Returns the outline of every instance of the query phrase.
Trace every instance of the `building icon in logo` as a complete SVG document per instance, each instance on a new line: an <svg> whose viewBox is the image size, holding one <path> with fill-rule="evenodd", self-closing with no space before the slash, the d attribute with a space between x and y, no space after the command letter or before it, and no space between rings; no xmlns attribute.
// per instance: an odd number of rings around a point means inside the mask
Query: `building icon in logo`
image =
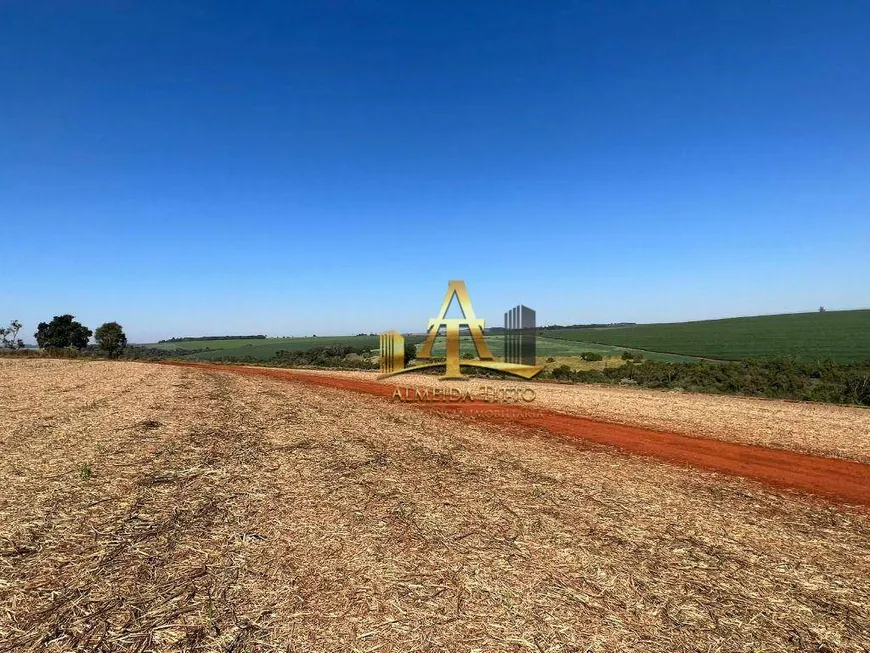
<svg viewBox="0 0 870 653"><path fill-rule="evenodd" d="M464 280L449 281L447 291L438 316L429 320L426 339L415 357L421 361L431 361L433 348L436 339L444 328L446 354L444 362L429 362L405 368L403 355L404 349L404 338L393 330L382 334L380 352L381 370L384 376L439 366L445 367L445 374L442 379L462 379L461 366L470 366L491 369L529 379L538 374L544 367L535 365L535 312L522 304L505 314L505 362L495 361L484 336L484 320L476 316ZM477 354L477 360L460 360L460 337L466 329ZM462 312L462 318L447 318L447 312L455 297Z"/></svg>
<svg viewBox="0 0 870 653"><path fill-rule="evenodd" d="M528 365L535 365L536 359L536 315L534 310L523 305L518 305L504 314L504 327L505 331L504 356L506 362Z"/></svg>
<svg viewBox="0 0 870 653"><path fill-rule="evenodd" d="M405 339L400 333L393 330L380 334L380 368L382 373L387 374L395 373L404 369L404 361Z"/></svg>

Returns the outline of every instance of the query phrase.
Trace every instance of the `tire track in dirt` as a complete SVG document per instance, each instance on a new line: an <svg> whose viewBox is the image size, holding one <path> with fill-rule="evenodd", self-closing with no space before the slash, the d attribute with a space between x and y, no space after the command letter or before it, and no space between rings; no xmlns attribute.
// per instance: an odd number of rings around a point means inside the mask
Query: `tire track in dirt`
<svg viewBox="0 0 870 653"><path fill-rule="evenodd" d="M657 431L638 427L603 422L541 409L530 409L522 406L476 402L414 402L401 405L502 425L541 429L562 437L614 447L626 453L646 456L673 463L761 481L774 486L820 495L845 503L870 506L870 464L811 455L792 451ZM279 379L287 381L356 392L383 398L392 398L397 386L332 376L266 368L200 363L166 362L161 364L173 365Z"/></svg>

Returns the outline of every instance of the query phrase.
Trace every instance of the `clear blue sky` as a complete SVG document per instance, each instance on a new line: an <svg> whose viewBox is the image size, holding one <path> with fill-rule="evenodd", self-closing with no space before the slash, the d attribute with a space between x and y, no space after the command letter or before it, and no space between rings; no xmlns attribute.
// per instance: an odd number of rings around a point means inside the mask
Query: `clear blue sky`
<svg viewBox="0 0 870 653"><path fill-rule="evenodd" d="M522 301L538 310L539 323L666 321L870 305L870 3L857 1L595 2L73 2L20 0L0 3L0 260L3 264L0 321L19 318L29 336L53 314L72 313L93 328L104 321L119 320L135 342L175 336L242 332L292 335L423 329L440 305L448 279L465 279L479 315L498 325L504 310Z"/></svg>

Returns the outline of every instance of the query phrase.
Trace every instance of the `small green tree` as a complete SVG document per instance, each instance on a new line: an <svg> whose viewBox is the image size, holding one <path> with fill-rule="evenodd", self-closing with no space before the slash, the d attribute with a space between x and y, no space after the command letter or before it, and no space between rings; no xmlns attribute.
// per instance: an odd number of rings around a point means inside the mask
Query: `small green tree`
<svg viewBox="0 0 870 653"><path fill-rule="evenodd" d="M556 367L552 370L552 374L555 379L564 380L571 380L573 376L573 370L567 364L563 364Z"/></svg>
<svg viewBox="0 0 870 653"><path fill-rule="evenodd" d="M410 362L416 358L416 345L406 342L404 348L404 363L406 367Z"/></svg>
<svg viewBox="0 0 870 653"><path fill-rule="evenodd" d="M120 355L123 351L127 344L127 339L122 327L116 322L107 322L100 326L96 331L94 335L99 347L107 353L110 358L114 358Z"/></svg>
<svg viewBox="0 0 870 653"><path fill-rule="evenodd" d="M12 320L9 327L4 328L0 328L0 348L19 349L24 348L23 340L17 337L22 325L18 320Z"/></svg>
<svg viewBox="0 0 870 653"><path fill-rule="evenodd" d="M588 362L594 362L603 360L603 356L601 354L594 352L582 352L580 355L581 359Z"/></svg>
<svg viewBox="0 0 870 653"><path fill-rule="evenodd" d="M37 331L34 335L40 348L64 348L73 347L80 350L86 347L92 334L91 330L74 320L74 316L66 314L59 316L55 316L50 323L40 322Z"/></svg>

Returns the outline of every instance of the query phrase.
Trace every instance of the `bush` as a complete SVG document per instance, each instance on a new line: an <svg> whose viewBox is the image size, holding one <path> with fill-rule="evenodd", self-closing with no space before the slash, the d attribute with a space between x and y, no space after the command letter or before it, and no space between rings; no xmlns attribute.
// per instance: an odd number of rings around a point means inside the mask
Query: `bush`
<svg viewBox="0 0 870 653"><path fill-rule="evenodd" d="M404 362L405 366L408 366L410 362L416 358L417 351L416 350L416 345L405 341L404 350Z"/></svg>
<svg viewBox="0 0 870 653"><path fill-rule="evenodd" d="M573 371L568 365L562 364L552 370L551 375L552 373L553 378L561 380L573 380Z"/></svg>
<svg viewBox="0 0 870 653"><path fill-rule="evenodd" d="M580 354L581 359L588 362L592 362L599 361L603 360L603 356L601 354L594 352L584 352Z"/></svg>

